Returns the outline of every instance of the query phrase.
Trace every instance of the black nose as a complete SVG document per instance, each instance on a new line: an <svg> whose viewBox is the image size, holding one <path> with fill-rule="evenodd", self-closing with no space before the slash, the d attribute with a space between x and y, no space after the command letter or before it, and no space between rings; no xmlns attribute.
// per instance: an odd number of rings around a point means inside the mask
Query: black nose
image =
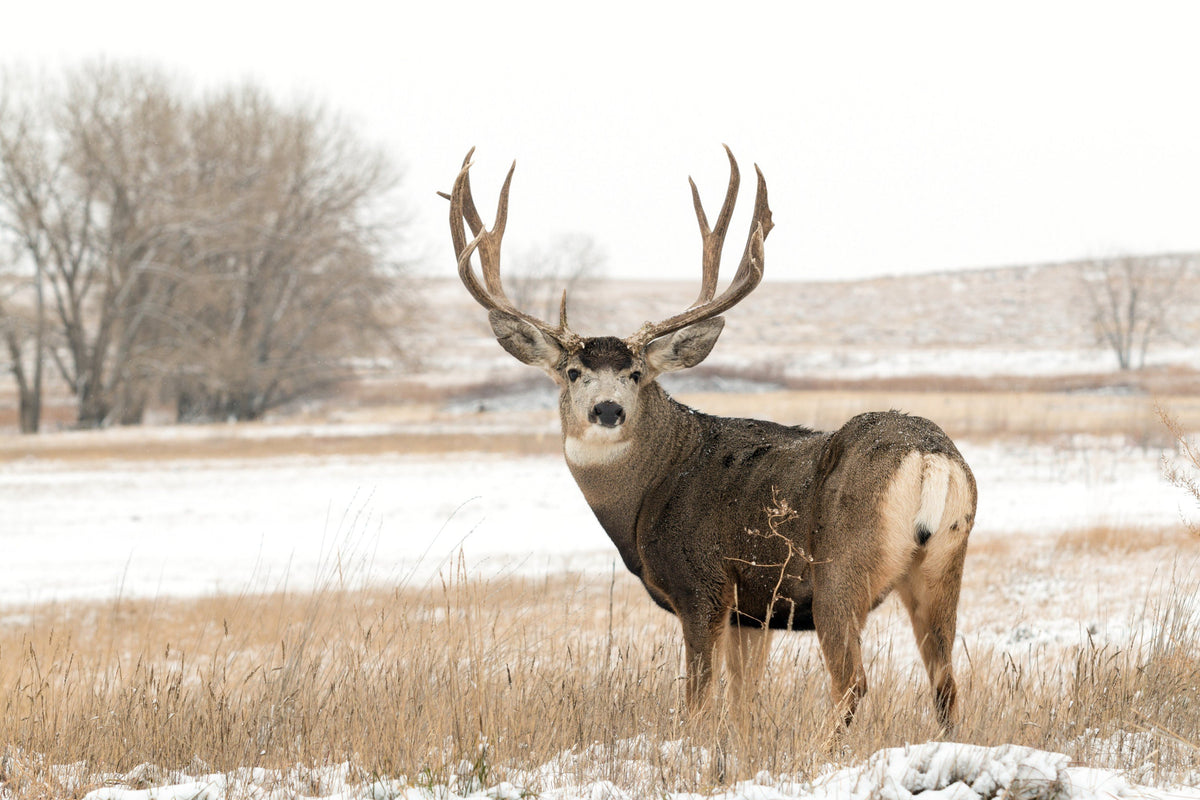
<svg viewBox="0 0 1200 800"><path fill-rule="evenodd" d="M623 423L625 419L625 414L624 410L618 403L611 401L602 401L594 406L589 415L589 421L593 423L597 423L606 427L615 427Z"/></svg>

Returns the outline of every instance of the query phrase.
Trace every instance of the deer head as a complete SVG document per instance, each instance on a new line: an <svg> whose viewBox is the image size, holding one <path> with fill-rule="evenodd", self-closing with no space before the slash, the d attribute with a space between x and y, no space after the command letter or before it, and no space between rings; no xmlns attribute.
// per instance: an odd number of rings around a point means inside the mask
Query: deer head
<svg viewBox="0 0 1200 800"><path fill-rule="evenodd" d="M473 149L467 154L449 197L451 231L460 277L471 295L489 311L489 322L501 346L521 362L543 369L559 386L563 434L569 439L616 442L626 439L637 426L641 396L660 374L696 366L710 353L725 323L720 315L739 302L757 286L763 275L764 241L773 226L764 177L756 165L757 191L754 213L742 259L731 283L723 293L716 297L721 252L734 207L740 179L737 163L727 146L731 174L728 189L714 228L710 229L695 183L689 179L703 243L701 292L691 308L658 323L647 322L630 337L581 337L569 329L565 291L556 326L515 308L504 291L500 276L501 243L507 220L508 197L515 161L501 188L495 220L491 229L485 229L472 198L469 177ZM482 265L483 283L476 277L470 260L477 251ZM468 242L464 222L474 237Z"/></svg>

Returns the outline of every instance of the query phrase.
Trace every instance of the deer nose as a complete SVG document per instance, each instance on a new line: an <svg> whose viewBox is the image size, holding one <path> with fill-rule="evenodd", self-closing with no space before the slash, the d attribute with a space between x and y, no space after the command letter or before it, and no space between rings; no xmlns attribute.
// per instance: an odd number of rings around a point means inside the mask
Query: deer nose
<svg viewBox="0 0 1200 800"><path fill-rule="evenodd" d="M615 427L623 423L625 419L624 409L617 403L612 401L603 401L596 404L589 413L589 421L607 427Z"/></svg>

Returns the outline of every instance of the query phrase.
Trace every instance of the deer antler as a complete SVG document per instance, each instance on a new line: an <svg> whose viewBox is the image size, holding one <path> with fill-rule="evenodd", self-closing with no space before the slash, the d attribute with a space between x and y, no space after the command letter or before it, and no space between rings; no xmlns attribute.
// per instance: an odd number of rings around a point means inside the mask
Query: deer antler
<svg viewBox="0 0 1200 800"><path fill-rule="evenodd" d="M450 195L438 193L450 200L450 227L460 277L470 294L484 307L490 311L498 311L521 319L553 339L571 353L582 347L583 340L568 328L565 291L561 305L559 325L555 326L517 309L508 298L503 288L500 276L500 251L507 218L508 196L515 165L514 161L501 188L495 220L491 229L485 229L472 197L469 179L470 159L474 152L472 147L464 159ZM484 281L482 286L476 277L471 264L471 256L478 249ZM464 226L464 219L474 238L468 243Z"/></svg>
<svg viewBox="0 0 1200 800"><path fill-rule="evenodd" d="M757 286L763 276L764 240L774 226L768 204L767 189L763 175L756 164L757 190L754 212L749 235L742 259L731 283L722 294L714 299L723 244L736 200L740 177L736 161L729 147L725 146L731 169L729 186L714 228L710 230L695 183L689 178L703 245L701 291L696 301L688 310L657 323L646 322L637 332L624 340L632 350L641 351L653 340L724 312L739 302Z"/></svg>

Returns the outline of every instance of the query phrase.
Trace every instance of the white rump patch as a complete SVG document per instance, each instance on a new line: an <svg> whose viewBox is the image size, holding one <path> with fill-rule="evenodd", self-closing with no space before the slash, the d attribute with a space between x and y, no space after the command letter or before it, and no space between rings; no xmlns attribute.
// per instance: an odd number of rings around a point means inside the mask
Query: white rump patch
<svg viewBox="0 0 1200 800"><path fill-rule="evenodd" d="M927 454L923 457L924 465L921 487L920 503L915 523L918 528L922 528L932 534L938 531L944 515L948 494L951 464L946 457L938 454Z"/></svg>

